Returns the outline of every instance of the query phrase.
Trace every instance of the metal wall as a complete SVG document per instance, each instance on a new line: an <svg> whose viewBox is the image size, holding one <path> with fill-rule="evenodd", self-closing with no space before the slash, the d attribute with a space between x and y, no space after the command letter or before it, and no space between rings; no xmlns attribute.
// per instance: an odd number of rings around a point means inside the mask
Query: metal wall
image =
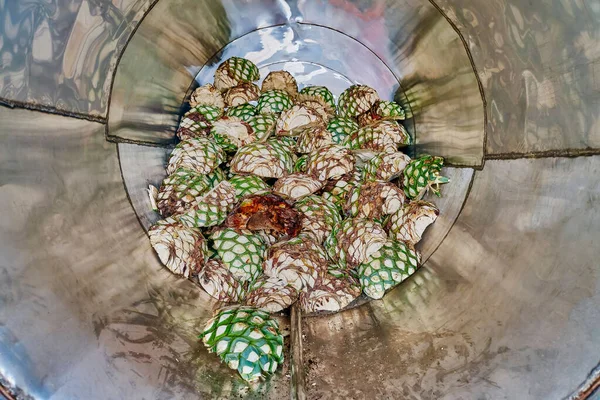
<svg viewBox="0 0 600 400"><path fill-rule="evenodd" d="M151 222L142 188L158 176L167 149L113 141L170 142L180 105L196 72L224 45L256 28L282 24L322 25L340 32L371 50L399 80L413 111L420 148L449 156L456 184L447 190L443 216L422 250L429 259L417 275L383 299L331 317L303 319L308 398L521 399L561 398L590 392L600 363L600 267L598 261L600 242L600 2L593 0L488 1L458 0L349 1L345 0L197 1L42 1L0 0L0 103L0 222L0 383L22 397L65 399L176 398L287 397L291 387L287 364L267 383L249 390L212 355L208 355L195 337L215 304L191 283L173 278L155 258L142 227ZM362 79L355 67L348 69L352 79Z"/></svg>

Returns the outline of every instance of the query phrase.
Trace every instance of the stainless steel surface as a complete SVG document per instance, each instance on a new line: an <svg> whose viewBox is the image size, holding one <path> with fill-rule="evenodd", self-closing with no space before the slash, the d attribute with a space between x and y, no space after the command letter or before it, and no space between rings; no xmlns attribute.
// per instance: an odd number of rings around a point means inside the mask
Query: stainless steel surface
<svg viewBox="0 0 600 400"><path fill-rule="evenodd" d="M441 0L437 2L463 34L471 50L488 102L488 134L487 149L489 153L523 153L570 149L600 148L600 3L596 0L538 0L533 2L513 0L492 0L484 4L477 0Z"/></svg>
<svg viewBox="0 0 600 400"><path fill-rule="evenodd" d="M474 185L464 210L449 235L420 272L383 299L328 318L309 318L305 320L305 360L310 368L308 376L309 397L316 399L342 398L471 399L561 399L574 390L573 380L577 375L582 381L599 362L600 337L597 333L600 322L600 272L597 261L600 236L600 213L597 206L600 195L600 157L587 158L499 161L488 161L484 170L476 175Z"/></svg>
<svg viewBox="0 0 600 400"><path fill-rule="evenodd" d="M403 89L413 114L419 150L447 155L454 164L480 168L447 168L454 182L444 190L441 219L427 232L422 248L427 263L417 275L383 299L334 316L303 318L308 398L507 399L568 398L594 387L600 365L600 273L597 254L600 247L600 155L600 115L598 82L600 58L600 4L593 0L494 0L482 3L471 0L293 0L160 0L138 26L151 1L112 1L32 2L0 0L0 97L26 107L51 107L102 121L110 98L108 139L170 144L183 100L194 77L204 81L214 66L209 59L245 51L266 71L286 64L310 83L339 71L339 83L358 81L379 84L375 76ZM154 219L144 189L148 183L159 183L168 148L106 143L104 124L0 106L0 361L0 382L35 398L69 399L287 397L291 390L288 365L267 383L249 390L198 343L196 336L215 304L194 285L169 275L154 256L144 231ZM489 159L573 155L580 153L591 157L500 160ZM122 54L111 94L110 87L116 60ZM485 94L486 115L476 76ZM124 52L125 39L138 28Z"/></svg>
<svg viewBox="0 0 600 400"><path fill-rule="evenodd" d="M176 278L161 266L127 199L120 173L116 145L105 142L101 124L29 111L0 108L0 158L3 172L0 176L0 205L3 211L0 228L0 373L9 383L38 399L131 399L152 398L165 399L199 397L208 398L235 396L246 391L245 385L212 355L208 354L197 337L215 304L204 292L187 280ZM274 378L254 391L256 396L266 392L271 399L289 394L287 364Z"/></svg>
<svg viewBox="0 0 600 400"><path fill-rule="evenodd" d="M55 0L43 1L1 0L0 6L0 98L10 102L27 103L30 107L43 108L51 107L63 111L105 118L113 73L119 56L133 30L154 0Z"/></svg>
<svg viewBox="0 0 600 400"><path fill-rule="evenodd" d="M116 72L109 114L108 136L114 139L162 144L172 143L178 119L177 115L193 78L200 72L198 79L201 84L211 80L211 72L217 67L211 62L234 54L247 57L264 69L286 64L307 83L319 82L318 71L340 74L342 79L374 85L387 98L395 97L403 103L410 105L416 126L419 149L446 156L452 164L474 166L482 165L484 142L484 108L475 75L462 41L440 12L427 1L362 2L359 8L347 1L213 1L161 0L148 14L125 51Z"/></svg>

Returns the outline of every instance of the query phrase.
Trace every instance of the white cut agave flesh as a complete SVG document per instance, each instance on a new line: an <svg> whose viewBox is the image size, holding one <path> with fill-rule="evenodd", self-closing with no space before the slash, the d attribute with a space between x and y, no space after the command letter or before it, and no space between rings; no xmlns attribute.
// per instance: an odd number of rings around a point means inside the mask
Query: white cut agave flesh
<svg viewBox="0 0 600 400"><path fill-rule="evenodd" d="M208 174L214 170L225 161L225 154L222 149L210 138L200 137L180 142L175 148L171 154L167 168L167 174L170 175L180 168L191 170L199 174Z"/></svg>
<svg viewBox="0 0 600 400"><path fill-rule="evenodd" d="M357 186L353 188L348 197L345 211L351 217L364 218L377 221L381 221L383 217L395 213L403 207L406 200L406 197L402 189L390 182L372 181Z"/></svg>
<svg viewBox="0 0 600 400"><path fill-rule="evenodd" d="M294 105L293 107L283 112L282 113L276 123L276 133L279 135L295 135L295 133L298 129L309 125L324 124L325 122L315 109L302 105Z"/></svg>
<svg viewBox="0 0 600 400"><path fill-rule="evenodd" d="M331 257L339 262L340 266L348 269L352 269L364 262L373 254L379 250L386 242L388 238L385 230L379 223L365 219L355 218L351 218L345 220L340 224L334 228L329 238L325 243Z"/></svg>
<svg viewBox="0 0 600 400"><path fill-rule="evenodd" d="M212 106L216 107L222 111L225 107L225 103L222 95L219 89L211 84L206 84L195 89L190 98L190 106L193 107L200 106L198 105Z"/></svg>
<svg viewBox="0 0 600 400"><path fill-rule="evenodd" d="M296 145L296 151L299 153L310 153L323 147L333 144L332 134L327 129L325 125L318 125L314 126L310 126L301 130Z"/></svg>
<svg viewBox="0 0 600 400"><path fill-rule="evenodd" d="M306 313L327 312L336 312L341 310L346 307L360 296L361 292L361 288L358 282L354 279L349 277L343 278L338 278L331 276L327 276L322 279L313 287L309 291L300 293L299 302L302 311Z"/></svg>
<svg viewBox="0 0 600 400"><path fill-rule="evenodd" d="M227 90L224 98L225 102L229 107L233 107L245 104L254 101L258 100L261 92L259 87L252 83L246 82L231 88Z"/></svg>
<svg viewBox="0 0 600 400"><path fill-rule="evenodd" d="M219 137L223 140L225 140L234 147L237 148L244 146L255 141L256 138L250 125L245 122L230 118L223 118L213 123L211 130L211 134L216 137Z"/></svg>
<svg viewBox="0 0 600 400"><path fill-rule="evenodd" d="M206 242L200 230L196 228L187 227L173 218L169 218L158 223L152 226L148 232L151 244L163 264L176 275L180 275L187 278L198 272L203 268L208 251Z"/></svg>
<svg viewBox="0 0 600 400"><path fill-rule="evenodd" d="M209 295L219 301L230 303L238 303L244 296L243 287L230 270L221 260L215 259L208 260L198 275L198 282Z"/></svg>
<svg viewBox="0 0 600 400"><path fill-rule="evenodd" d="M290 285L285 280L265 275L253 282L245 299L245 304L272 313L279 312L289 307L298 299L299 293L297 289Z"/></svg>
<svg viewBox="0 0 600 400"><path fill-rule="evenodd" d="M301 173L294 173L281 178L277 181L273 187L273 191L286 197L293 200L298 200L314 193L321 189L323 186L322 182L309 175Z"/></svg>
<svg viewBox="0 0 600 400"><path fill-rule="evenodd" d="M273 90L280 90L285 92L293 98L298 95L298 86L295 78L289 72L285 71L273 71L268 74L265 78L262 84L262 92L267 92Z"/></svg>
<svg viewBox="0 0 600 400"><path fill-rule="evenodd" d="M265 261L263 265L265 274L269 276L283 280L293 287L300 291L314 286L318 279L325 275L327 269L328 261L324 249L309 236L301 234L297 237L284 242L280 242L271 247L269 251L269 256Z"/></svg>
<svg viewBox="0 0 600 400"><path fill-rule="evenodd" d="M432 203L425 201L413 201L408 204L391 215L390 219L387 225L390 237L408 244L413 247L420 241L424 232L429 226L435 222L439 214L439 209Z"/></svg>
<svg viewBox="0 0 600 400"><path fill-rule="evenodd" d="M330 179L338 178L348 173L354 169L355 158L352 153L348 149L338 145L328 145L309 153L307 164L307 172L322 181Z"/></svg>
<svg viewBox="0 0 600 400"><path fill-rule="evenodd" d="M292 172L294 167L295 159L293 153L285 146L272 142L265 143L253 143L245 146L239 149L231 161L231 171L238 174L253 174L261 177L270 178L280 178Z"/></svg>

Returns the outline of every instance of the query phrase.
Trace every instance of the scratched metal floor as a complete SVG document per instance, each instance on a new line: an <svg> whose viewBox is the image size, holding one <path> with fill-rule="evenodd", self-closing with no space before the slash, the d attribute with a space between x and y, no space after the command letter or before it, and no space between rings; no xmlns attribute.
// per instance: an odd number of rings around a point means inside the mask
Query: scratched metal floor
<svg viewBox="0 0 600 400"><path fill-rule="evenodd" d="M309 82L317 82L322 71L337 73L342 80L369 83L411 108L410 127L420 150L444 155L451 163L445 172L454 179L440 202L442 215L421 246L426 264L415 276L383 299L330 317L302 318L304 376L308 398L501 399L587 398L600 383L600 57L600 2L596 0L436 0L260 0L31 0L0 0L0 395L40 399L173 399L246 397L287 398L292 390L288 364L270 380L250 391L197 341L196 335L216 304L189 282L174 278L160 266L150 247L144 230L155 217L149 210L143 187L160 179L182 103L194 78L208 76L218 59L243 53L265 69L291 62Z"/></svg>

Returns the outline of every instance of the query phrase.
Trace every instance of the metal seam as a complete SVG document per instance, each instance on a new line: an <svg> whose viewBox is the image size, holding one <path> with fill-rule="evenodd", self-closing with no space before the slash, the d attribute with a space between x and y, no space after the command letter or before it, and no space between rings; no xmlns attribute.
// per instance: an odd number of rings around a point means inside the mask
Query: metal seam
<svg viewBox="0 0 600 400"><path fill-rule="evenodd" d="M525 159L548 158L569 158L593 156L600 155L600 148L586 148L584 149L563 149L540 151L525 152L521 153L517 152L499 153L486 154L486 159L491 160L506 160Z"/></svg>
<svg viewBox="0 0 600 400"><path fill-rule="evenodd" d="M59 108L34 103L30 103L7 99L0 97L0 106L2 106L13 109L23 109L40 112L53 115L57 115L65 117L83 120L105 124L107 123L107 119L101 116L97 116L81 113L58 109Z"/></svg>

